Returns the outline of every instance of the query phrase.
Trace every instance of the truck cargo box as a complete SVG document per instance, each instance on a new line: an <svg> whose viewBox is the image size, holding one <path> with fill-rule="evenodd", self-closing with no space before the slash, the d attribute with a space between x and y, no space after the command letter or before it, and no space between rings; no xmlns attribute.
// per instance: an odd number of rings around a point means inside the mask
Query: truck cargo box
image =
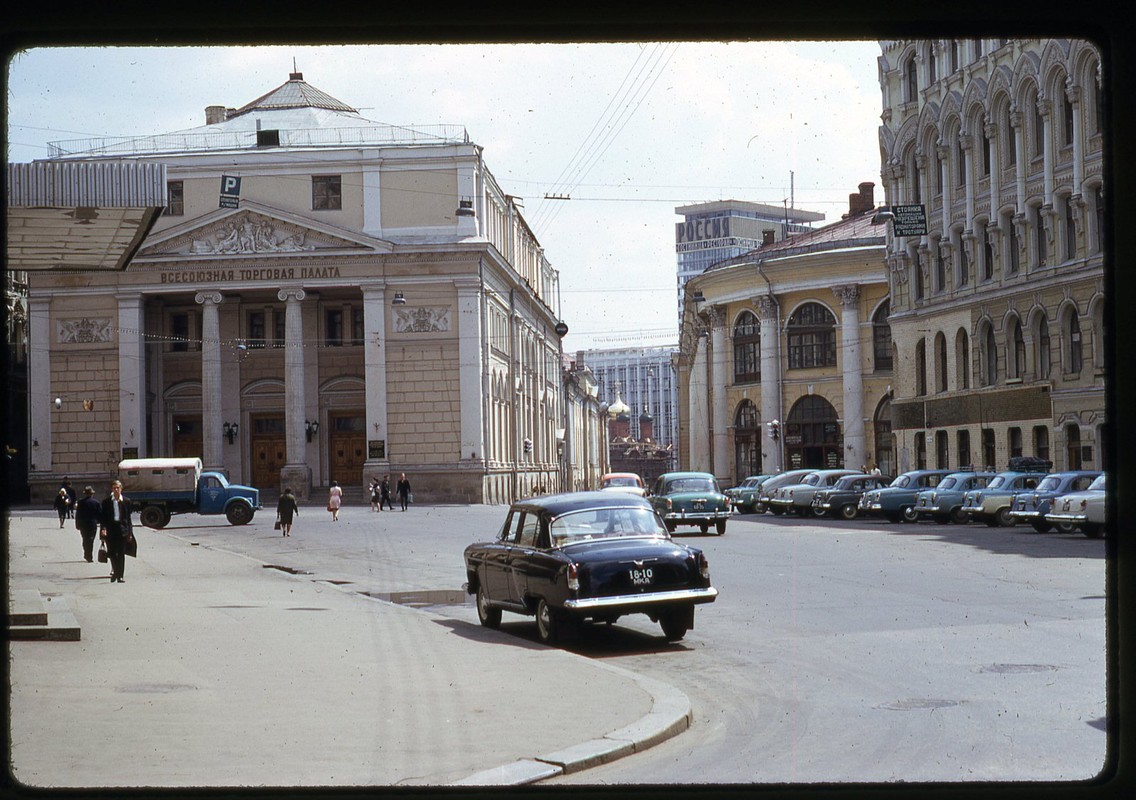
<svg viewBox="0 0 1136 800"><path fill-rule="evenodd" d="M127 497L136 498L153 493L167 494L174 493L188 493L191 497L196 491L203 466L199 458L145 458L121 460L118 466L119 476L124 486L124 493Z"/></svg>

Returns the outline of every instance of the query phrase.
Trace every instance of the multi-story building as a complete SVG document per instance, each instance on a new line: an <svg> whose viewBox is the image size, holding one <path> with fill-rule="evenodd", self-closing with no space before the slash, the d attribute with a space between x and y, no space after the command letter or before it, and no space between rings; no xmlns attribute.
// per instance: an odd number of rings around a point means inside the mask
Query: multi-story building
<svg viewBox="0 0 1136 800"><path fill-rule="evenodd" d="M558 436L562 443L561 459L564 471L562 485L566 491L580 491L598 488L601 478L609 469L607 405L600 397L599 386L591 370L581 361L572 361L565 355L564 372L564 393L565 421L564 436Z"/></svg>
<svg viewBox="0 0 1136 800"><path fill-rule="evenodd" d="M849 211L840 222L764 245L749 253L714 265L688 283L678 362L680 419L679 460L682 467L714 473L722 482L733 484L749 475L803 467L878 467L886 473L894 468L889 394L894 380L883 228L874 223L874 184L866 181L849 199Z"/></svg>
<svg viewBox="0 0 1136 800"><path fill-rule="evenodd" d="M671 347L638 348L595 349L582 351L577 355L577 360L585 363L595 376L599 386L599 397L608 405L615 404L618 395L628 406L630 425L628 435L637 440L642 437L638 419L646 411L652 420L652 437L660 446L676 445L678 420L677 387L673 358L676 351Z"/></svg>
<svg viewBox="0 0 1136 800"><path fill-rule="evenodd" d="M889 226L887 261L892 307L890 322L896 346L893 415L899 467L1003 466L1011 456L1030 455L1051 460L1057 468L1101 467L1108 438L1105 399L1103 234L1107 193L1102 168L1104 136L1100 53L1086 41L1055 39L884 40L878 65L884 108L880 137L887 202L925 208L926 235L895 235Z"/></svg>
<svg viewBox="0 0 1136 800"><path fill-rule="evenodd" d="M675 226L675 241L677 261L677 297L680 326L683 312L685 286L690 278L701 273L710 265L753 250L764 242L779 241L790 235L810 230L805 223L823 220L825 214L792 208L738 200L722 200L675 207L675 213L685 218Z"/></svg>
<svg viewBox="0 0 1136 800"><path fill-rule="evenodd" d="M241 108L208 107L204 126L175 133L55 144L52 162L96 163L111 160L166 165L168 206L125 268L98 273L32 274L29 279L30 477L33 499L48 497L66 474L77 484L107 482L124 456L190 456L271 493L286 484L303 497L332 481L360 488L374 475L407 472L417 497L427 501L501 502L544 488L559 489L562 379L558 322L558 277L517 208L486 167L482 150L460 127L409 128L372 121L293 74L287 82Z"/></svg>

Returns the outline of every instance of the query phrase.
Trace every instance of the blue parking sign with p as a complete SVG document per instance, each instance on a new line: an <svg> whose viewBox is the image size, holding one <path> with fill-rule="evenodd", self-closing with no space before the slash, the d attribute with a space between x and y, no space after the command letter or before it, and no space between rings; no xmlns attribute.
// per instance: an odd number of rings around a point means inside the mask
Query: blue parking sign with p
<svg viewBox="0 0 1136 800"><path fill-rule="evenodd" d="M220 201L219 206L223 208L235 208L238 206L240 191L241 178L237 176L223 176L221 178Z"/></svg>

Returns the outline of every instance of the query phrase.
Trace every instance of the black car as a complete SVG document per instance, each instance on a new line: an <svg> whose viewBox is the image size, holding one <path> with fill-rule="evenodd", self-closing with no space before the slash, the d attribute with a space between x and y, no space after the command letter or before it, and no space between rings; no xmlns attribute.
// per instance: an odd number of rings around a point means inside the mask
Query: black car
<svg viewBox="0 0 1136 800"><path fill-rule="evenodd" d="M504 610L536 617L539 639L545 643L574 634L585 620L610 623L627 614L642 613L659 623L668 641L680 640L693 625L695 605L714 601L718 592L710 583L707 560L700 549L675 542L648 501L630 494L607 492L582 492L534 497L513 503L495 540L469 545L464 551L469 594L475 594L479 621L486 627L497 628Z"/></svg>
<svg viewBox="0 0 1136 800"><path fill-rule="evenodd" d="M858 504L862 495L867 491L888 486L893 481L891 477L875 474L851 474L840 478L833 486L819 490L813 495L812 506L815 514L819 516L839 517L848 520L854 519L858 514Z"/></svg>

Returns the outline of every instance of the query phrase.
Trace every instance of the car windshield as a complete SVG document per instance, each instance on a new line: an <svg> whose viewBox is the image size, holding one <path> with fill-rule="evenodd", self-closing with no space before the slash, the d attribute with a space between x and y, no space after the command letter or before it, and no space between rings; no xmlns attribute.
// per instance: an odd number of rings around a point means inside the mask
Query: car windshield
<svg viewBox="0 0 1136 800"><path fill-rule="evenodd" d="M955 487L960 481L960 479L953 476L948 476L943 479L937 487L941 489L950 489Z"/></svg>
<svg viewBox="0 0 1136 800"><path fill-rule="evenodd" d="M608 478L604 483L604 487L639 487L639 482L637 478L631 477L621 477Z"/></svg>
<svg viewBox="0 0 1136 800"><path fill-rule="evenodd" d="M1106 477L1103 473L1097 477L1089 487L1089 490L1096 490L1105 491L1105 487Z"/></svg>
<svg viewBox="0 0 1136 800"><path fill-rule="evenodd" d="M913 480L911 476L905 474L897 477L890 485L893 487L898 487L900 488L908 486Z"/></svg>
<svg viewBox="0 0 1136 800"><path fill-rule="evenodd" d="M715 492L716 488L712 479L697 477L689 477L670 480L666 484L666 493L691 492Z"/></svg>
<svg viewBox="0 0 1136 800"><path fill-rule="evenodd" d="M652 509L639 507L627 508L599 508L567 513L550 522L549 530L553 546L557 547L594 539L651 536L656 538L667 539L669 535Z"/></svg>
<svg viewBox="0 0 1136 800"><path fill-rule="evenodd" d="M1041 492L1054 491L1060 487L1062 480L1060 477L1051 475L1042 480L1037 487L1037 491Z"/></svg>

